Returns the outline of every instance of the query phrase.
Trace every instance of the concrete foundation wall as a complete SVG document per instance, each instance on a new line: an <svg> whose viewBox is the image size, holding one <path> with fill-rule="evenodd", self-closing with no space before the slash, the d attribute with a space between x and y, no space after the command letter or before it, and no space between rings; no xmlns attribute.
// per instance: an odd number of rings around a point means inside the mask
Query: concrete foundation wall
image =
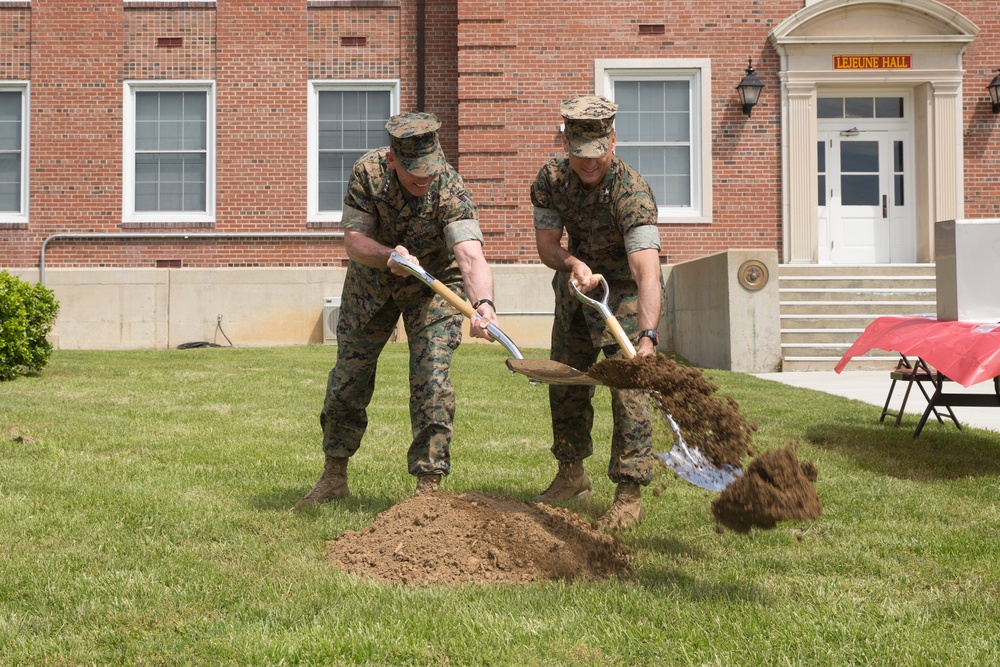
<svg viewBox="0 0 1000 667"><path fill-rule="evenodd" d="M61 308L50 339L57 349L172 349L183 343L205 341L228 346L227 338L236 346L276 346L324 343L323 318L324 298L341 296L345 269L309 268L115 269L72 269L46 268L44 285L54 291ZM552 271L540 265L493 266L497 306L502 330L521 348L548 348L554 303L550 283ZM15 270L10 273L33 284L38 281L38 270ZM481 342L466 335L466 342ZM399 340L406 339L400 325Z"/></svg>
<svg viewBox="0 0 1000 667"><path fill-rule="evenodd" d="M164 349L198 341L237 346L275 346L324 343L323 308L325 298L341 296L345 269L297 268L126 269L73 269L47 268L45 285L54 291L61 308L51 338L56 349ZM777 288L777 255L775 251L732 251L664 268L667 287L665 317L661 322L661 351L674 350L695 365L752 372L774 370L781 360ZM552 270L540 265L494 265L495 301L502 329L521 350L549 348L554 302L551 286ZM761 290L749 291L740 285L738 275L741 264L752 259L762 262L771 277ZM38 270L12 271L24 281L38 282ZM400 325L397 340L406 340ZM466 335L465 342L482 343Z"/></svg>
<svg viewBox="0 0 1000 667"><path fill-rule="evenodd" d="M672 350L695 366L746 372L771 372L779 369L781 357L777 252L772 250L732 250L666 267L666 315L661 333L661 348Z"/></svg>

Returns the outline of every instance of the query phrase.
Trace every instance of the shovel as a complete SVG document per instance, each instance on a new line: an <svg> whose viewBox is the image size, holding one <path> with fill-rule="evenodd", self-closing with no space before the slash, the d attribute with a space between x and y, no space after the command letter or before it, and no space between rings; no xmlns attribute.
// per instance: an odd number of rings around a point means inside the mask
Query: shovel
<svg viewBox="0 0 1000 667"><path fill-rule="evenodd" d="M534 383L557 384L602 384L598 380L581 371L561 363L549 360L534 360L526 359L517 347L501 329L492 323L487 326L488 333L508 350L514 359L507 359L506 364L509 370L526 376ZM438 294L472 321L479 316L471 305L421 267L392 252L391 259Z"/></svg>
<svg viewBox="0 0 1000 667"><path fill-rule="evenodd" d="M675 444L668 452L655 454L661 461L683 479L697 486L708 490L720 492L742 475L742 471L728 464L724 464L721 468L716 466L699 450L688 446L675 420L664 408L656 390L649 393L657 403L666 419L675 437ZM603 288L603 296L600 301L589 297L579 290L576 280L572 280L570 284L578 300L597 309L629 360L636 356L636 351L617 319L608 307L609 290L607 282L602 275L594 274L593 277L599 278Z"/></svg>

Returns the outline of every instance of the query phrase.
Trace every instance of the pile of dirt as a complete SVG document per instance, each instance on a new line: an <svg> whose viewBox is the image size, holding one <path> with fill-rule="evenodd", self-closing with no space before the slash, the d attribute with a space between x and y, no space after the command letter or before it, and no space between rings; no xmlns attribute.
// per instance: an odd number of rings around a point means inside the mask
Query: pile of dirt
<svg viewBox="0 0 1000 667"><path fill-rule="evenodd" d="M719 524L741 533L749 532L751 527L766 529L774 528L779 521L806 520L817 520L822 512L822 505L814 485L818 477L818 471L812 462L800 462L797 456L795 443L789 443L786 447L764 452L750 462L743 476L728 486L711 504L713 514Z"/></svg>
<svg viewBox="0 0 1000 667"><path fill-rule="evenodd" d="M477 492L459 494L439 491L410 497L380 514L372 525L361 531L346 531L335 540L327 543L326 558L337 568L385 582L419 586L464 583L525 583L542 580L595 580L628 575L630 551L614 537L594 529L582 518L567 509L520 501L499 495Z"/></svg>
<svg viewBox="0 0 1000 667"><path fill-rule="evenodd" d="M587 370L588 374L610 387L621 389L640 389L649 391L662 413L671 415L681 430L688 445L698 449L717 466L727 464L742 470L744 457L753 456L752 435L757 425L749 423L740 412L738 403L731 397L716 396L718 387L705 378L700 369L678 363L673 358L658 354L630 359L603 359Z"/></svg>
<svg viewBox="0 0 1000 667"><path fill-rule="evenodd" d="M623 389L641 389L649 391L664 417L671 415L679 427L689 447L697 448L717 467L728 464L742 471L744 458L756 455L751 440L757 424L749 424L740 413L738 404L732 397L721 398L715 395L719 388L705 378L700 369L681 364L662 354L626 359L604 359L586 371L607 386ZM742 476L728 486L712 504L712 511L719 525L745 534L752 527L773 529L779 521L816 520L823 509L814 485L818 477L818 471L812 462L800 463L797 457L797 445L791 443L784 448L765 452L752 459Z"/></svg>

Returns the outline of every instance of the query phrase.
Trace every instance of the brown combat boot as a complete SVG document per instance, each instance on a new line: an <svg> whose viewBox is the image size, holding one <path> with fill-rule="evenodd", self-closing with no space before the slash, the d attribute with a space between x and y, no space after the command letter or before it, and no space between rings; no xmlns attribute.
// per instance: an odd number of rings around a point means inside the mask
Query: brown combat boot
<svg viewBox="0 0 1000 667"><path fill-rule="evenodd" d="M560 460L557 475L547 489L534 498L534 502L563 502L583 498L593 493L591 483L585 472L582 461L565 462Z"/></svg>
<svg viewBox="0 0 1000 667"><path fill-rule="evenodd" d="M296 503L295 507L300 509L313 506L333 500L350 496L346 470L349 459L345 457L333 457L327 456L323 473L311 491Z"/></svg>
<svg viewBox="0 0 1000 667"><path fill-rule="evenodd" d="M593 527L600 530L611 531L623 530L632 526L642 518L643 512L641 505L641 488L639 484L634 482L618 483L612 506L603 516L593 522Z"/></svg>
<svg viewBox="0 0 1000 667"><path fill-rule="evenodd" d="M416 489L413 495L420 495L440 490L441 474L426 474L418 476L418 480Z"/></svg>

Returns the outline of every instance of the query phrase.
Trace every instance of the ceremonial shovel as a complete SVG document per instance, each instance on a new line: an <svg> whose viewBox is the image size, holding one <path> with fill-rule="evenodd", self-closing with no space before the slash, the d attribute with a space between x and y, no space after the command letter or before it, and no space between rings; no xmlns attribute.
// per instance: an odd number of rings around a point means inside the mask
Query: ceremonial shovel
<svg viewBox="0 0 1000 667"><path fill-rule="evenodd" d="M727 463L720 467L715 466L700 450L687 446L679 427L671 415L665 408L657 391L649 391L650 395L655 401L668 422L675 438L675 443L669 452L655 453L657 457L682 478L695 485L705 489L721 492L743 472ZM603 298L599 301L587 296L580 291L575 280L571 280L570 284L577 298L584 303L597 309L629 360L637 355L634 347L608 306L609 291L607 282L603 276L594 273L594 278L599 278L603 287Z"/></svg>

